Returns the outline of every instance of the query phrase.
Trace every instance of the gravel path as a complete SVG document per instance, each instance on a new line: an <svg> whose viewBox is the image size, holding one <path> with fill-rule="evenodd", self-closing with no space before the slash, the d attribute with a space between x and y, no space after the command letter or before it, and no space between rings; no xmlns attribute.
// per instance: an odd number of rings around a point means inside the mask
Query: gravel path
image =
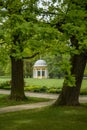
<svg viewBox="0 0 87 130"><path fill-rule="evenodd" d="M54 99L54 100L46 102L42 102L38 103L27 104L21 105L11 106L0 108L0 114L4 113L17 111L24 110L32 109L44 107L50 105L52 105L58 97L60 95L56 94L50 94L36 93L26 92L25 94L26 96L37 97L45 98ZM80 100L81 103L86 103L87 101L87 96L80 96L79 100ZM10 94L10 91L8 90L0 90L0 94Z"/></svg>
<svg viewBox="0 0 87 130"><path fill-rule="evenodd" d="M18 111L23 110L27 110L32 109L39 108L43 107L48 106L54 103L54 101L51 101L47 102L43 102L37 103L27 104L21 105L11 106L0 108L0 114L10 112Z"/></svg>
<svg viewBox="0 0 87 130"><path fill-rule="evenodd" d="M47 98L52 99L57 99L58 95L59 94L52 94L40 93L27 92L25 92L25 94L26 96L35 97ZM0 94L10 94L10 92L11 91L7 90L0 89Z"/></svg>

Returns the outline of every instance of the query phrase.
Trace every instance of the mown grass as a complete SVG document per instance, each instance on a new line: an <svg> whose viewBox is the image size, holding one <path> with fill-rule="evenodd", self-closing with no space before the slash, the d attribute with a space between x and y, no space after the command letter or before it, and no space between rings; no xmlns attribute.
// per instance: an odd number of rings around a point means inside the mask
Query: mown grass
<svg viewBox="0 0 87 130"><path fill-rule="evenodd" d="M11 78L8 76L0 76L0 82L5 82L10 80Z"/></svg>
<svg viewBox="0 0 87 130"><path fill-rule="evenodd" d="M3 107L16 105L27 104L33 103L42 102L49 101L50 99L39 98L33 97L27 97L27 99L23 101L18 101L10 100L8 95L6 95L0 94L0 108Z"/></svg>
<svg viewBox="0 0 87 130"><path fill-rule="evenodd" d="M0 114L0 130L87 130L87 104L84 108L83 106L81 107L50 107L42 108L38 109L30 110L23 111L10 113Z"/></svg>
<svg viewBox="0 0 87 130"><path fill-rule="evenodd" d="M56 87L61 88L63 83L63 80L65 79L36 79L30 78L26 78L25 81L25 85L28 86L28 85L33 86L45 86L49 88L50 87Z"/></svg>

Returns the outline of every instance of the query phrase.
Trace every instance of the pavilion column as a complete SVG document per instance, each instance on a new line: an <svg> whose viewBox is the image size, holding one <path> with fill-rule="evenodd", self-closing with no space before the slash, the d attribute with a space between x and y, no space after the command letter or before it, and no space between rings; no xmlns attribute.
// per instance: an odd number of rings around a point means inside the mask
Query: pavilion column
<svg viewBox="0 0 87 130"><path fill-rule="evenodd" d="M42 80L42 69L40 69L40 77Z"/></svg>
<svg viewBox="0 0 87 130"><path fill-rule="evenodd" d="M45 78L47 78L48 74L47 68L45 71Z"/></svg>
<svg viewBox="0 0 87 130"><path fill-rule="evenodd" d="M34 69L33 72L33 77L36 78L37 78L38 74L38 70L36 69Z"/></svg>
<svg viewBox="0 0 87 130"><path fill-rule="evenodd" d="M35 76L37 79L38 75L38 70L36 69Z"/></svg>
<svg viewBox="0 0 87 130"><path fill-rule="evenodd" d="M35 68L33 71L33 78L35 78Z"/></svg>

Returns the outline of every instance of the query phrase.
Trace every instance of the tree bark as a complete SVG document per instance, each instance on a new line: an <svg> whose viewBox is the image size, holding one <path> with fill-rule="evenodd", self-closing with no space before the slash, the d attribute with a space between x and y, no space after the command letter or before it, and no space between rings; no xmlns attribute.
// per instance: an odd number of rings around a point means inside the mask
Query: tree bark
<svg viewBox="0 0 87 130"><path fill-rule="evenodd" d="M23 60L21 59L16 59L13 57L11 57L11 66L12 64L11 69L11 77L12 75L11 80L11 92L10 99L17 100L24 100L26 98L24 92L24 82L23 67Z"/></svg>
<svg viewBox="0 0 87 130"><path fill-rule="evenodd" d="M80 105L79 100L80 90L82 81L85 68L86 64L86 56L83 54L79 54L81 55L74 55L71 60L72 67L71 71L71 75L74 75L75 77L76 82L75 80L75 86L69 87L71 86L66 85L65 82L64 82L62 90L60 95L58 99L56 100L55 105L60 105L73 106Z"/></svg>

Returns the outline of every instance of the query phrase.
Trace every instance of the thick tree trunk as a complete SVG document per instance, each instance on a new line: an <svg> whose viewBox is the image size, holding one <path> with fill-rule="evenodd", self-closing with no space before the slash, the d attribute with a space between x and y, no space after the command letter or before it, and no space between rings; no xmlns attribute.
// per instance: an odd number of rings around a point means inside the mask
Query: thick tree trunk
<svg viewBox="0 0 87 130"><path fill-rule="evenodd" d="M24 83L23 68L23 60L21 59L16 59L13 57L11 57L11 64L12 68L11 66L12 71L10 72L12 72L11 76L12 74L11 81L11 92L10 99L17 100L24 100L25 99L24 88Z"/></svg>
<svg viewBox="0 0 87 130"><path fill-rule="evenodd" d="M66 85L64 81L63 87L62 90L62 91L58 99L56 100L55 105L69 105L74 106L79 105L79 97L81 85L83 77L84 71L86 64L86 56L85 56L82 54L78 55L74 55L71 60L72 67L71 72L71 74L75 76L75 81L76 79L75 86L69 87L71 86Z"/></svg>

